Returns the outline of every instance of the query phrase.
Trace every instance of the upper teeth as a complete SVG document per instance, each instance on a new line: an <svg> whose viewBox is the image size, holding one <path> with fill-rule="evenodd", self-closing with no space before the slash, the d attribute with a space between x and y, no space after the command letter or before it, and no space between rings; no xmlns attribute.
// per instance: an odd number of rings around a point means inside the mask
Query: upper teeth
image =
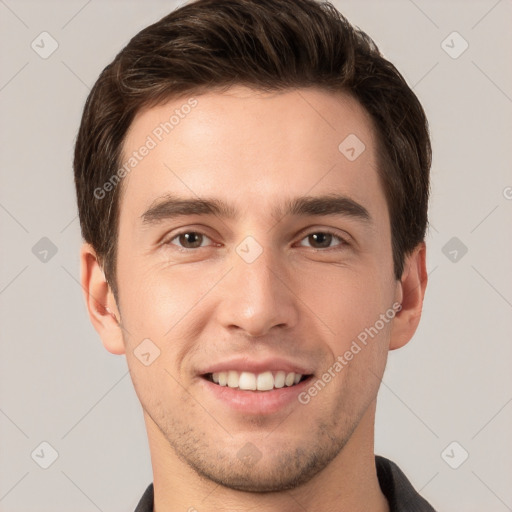
<svg viewBox="0 0 512 512"><path fill-rule="evenodd" d="M249 372L227 371L223 372L213 373L212 378L214 382L222 386L227 386L233 388L238 388L242 390L250 390L267 391L276 388L281 388L285 386L291 386L298 383L302 377L302 374L291 372L287 373L283 371L279 371L275 372L267 371L257 374Z"/></svg>

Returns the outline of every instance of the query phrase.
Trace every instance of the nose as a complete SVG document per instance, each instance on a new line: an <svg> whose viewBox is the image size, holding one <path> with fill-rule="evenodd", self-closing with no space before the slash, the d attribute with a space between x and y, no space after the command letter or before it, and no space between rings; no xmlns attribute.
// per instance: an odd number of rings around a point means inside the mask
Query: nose
<svg viewBox="0 0 512 512"><path fill-rule="evenodd" d="M252 337L259 337L267 335L273 328L294 328L299 318L299 305L300 301L293 291L292 273L283 261L279 261L279 257L269 249L265 248L258 258L250 263L245 261L235 253L233 260L233 268L226 277L223 283L217 314L218 320L224 328L232 330L239 330Z"/></svg>

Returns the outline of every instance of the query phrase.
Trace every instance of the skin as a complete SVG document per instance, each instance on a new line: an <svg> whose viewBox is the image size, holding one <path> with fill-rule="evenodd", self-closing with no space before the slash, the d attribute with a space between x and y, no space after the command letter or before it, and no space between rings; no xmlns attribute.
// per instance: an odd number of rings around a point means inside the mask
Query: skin
<svg viewBox="0 0 512 512"><path fill-rule="evenodd" d="M124 178L120 212L117 271L119 294L117 304L91 246L85 242L81 250L82 280L89 316L108 352L126 355L134 387L143 408L154 475L155 511L244 511L254 509L269 511L323 510L380 511L390 510L377 481L374 457L374 428L376 397L389 351L405 345L418 326L427 279L424 242L406 257L402 279L394 279L390 222L384 193L377 174L376 141L371 119L357 101L346 95L307 89L268 94L237 86L223 93L211 91L196 98L199 104ZM276 413L258 416L241 414L208 394L197 372L206 365L242 354L252 357L282 357L311 366L316 377L321 376L364 329L372 325L397 301L402 309L307 406L295 401ZM190 198L213 196L232 203L239 213L235 219L196 215L168 220L145 227L140 218L156 198L167 192ZM287 198L305 195L315 196L335 192L348 196L369 210L371 222L365 223L349 216L293 217L274 218L270 212ZM154 128L187 101L174 99L165 104L138 113L123 144L125 157L141 146ZM352 163L337 148L348 134L356 134L367 149ZM248 265L234 249L250 234L264 250L255 261ZM147 337L162 351L150 366L144 366L133 351ZM248 441L256 447L261 457L252 465L245 465L236 454ZM174 233L183 231L205 234L186 255L179 248L192 247ZM332 229L349 243L335 238L320 245L308 235L322 233Z"/></svg>

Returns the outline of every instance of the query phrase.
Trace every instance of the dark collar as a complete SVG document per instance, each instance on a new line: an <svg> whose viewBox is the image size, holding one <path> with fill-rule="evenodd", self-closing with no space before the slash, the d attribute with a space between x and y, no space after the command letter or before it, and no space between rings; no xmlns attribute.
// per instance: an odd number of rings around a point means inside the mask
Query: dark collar
<svg viewBox="0 0 512 512"><path fill-rule="evenodd" d="M378 480L382 491L389 503L390 512L436 512L434 508L423 498L419 494L413 487L405 475L395 463L381 456L375 455Z"/></svg>

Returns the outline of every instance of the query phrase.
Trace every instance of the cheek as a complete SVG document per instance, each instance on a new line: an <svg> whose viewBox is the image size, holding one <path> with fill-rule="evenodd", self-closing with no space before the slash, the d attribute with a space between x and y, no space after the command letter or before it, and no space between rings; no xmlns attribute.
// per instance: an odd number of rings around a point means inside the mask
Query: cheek
<svg viewBox="0 0 512 512"><path fill-rule="evenodd" d="M309 270L304 269L300 274L301 278L292 289L297 290L297 295L307 306L312 313L311 318L317 318L320 327L324 324L332 338L341 342L346 342L356 337L362 330L373 325L386 310L392 306L394 288L391 280L378 265L348 268L331 265L317 265Z"/></svg>
<svg viewBox="0 0 512 512"><path fill-rule="evenodd" d="M204 309L207 304L203 299L216 285L219 280L219 269L191 264L177 268L165 264L149 265L134 261L131 272L126 266L119 265L119 289L123 320L131 345L136 345L146 338L150 338L158 347L166 349L166 358L170 357L169 350L177 352L185 345L195 340L207 316ZM172 344L168 343L172 338Z"/></svg>

